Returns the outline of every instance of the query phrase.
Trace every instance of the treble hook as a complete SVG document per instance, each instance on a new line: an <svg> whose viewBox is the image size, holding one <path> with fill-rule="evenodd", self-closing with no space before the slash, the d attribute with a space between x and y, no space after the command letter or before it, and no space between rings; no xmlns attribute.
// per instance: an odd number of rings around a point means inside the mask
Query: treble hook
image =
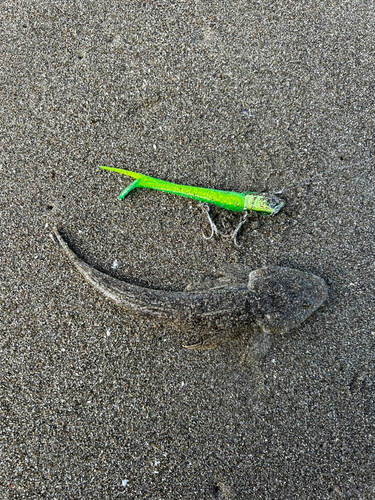
<svg viewBox="0 0 375 500"><path fill-rule="evenodd" d="M201 203L202 210L206 212L211 228L211 234L209 237L205 235L203 231L202 232L203 238L206 240L211 240L213 236L222 235L222 234L218 229L216 225L212 219L209 213L210 209L209 205L206 203Z"/></svg>
<svg viewBox="0 0 375 500"><path fill-rule="evenodd" d="M241 248L242 246L243 245L239 245L237 241L237 236L241 228L245 223L248 215L248 212L245 212L243 215L242 219L235 230L231 233L227 235L222 234L223 237L225 238L229 238L233 239L234 244L237 248Z"/></svg>
<svg viewBox="0 0 375 500"><path fill-rule="evenodd" d="M206 203L201 203L201 206L207 215L210 224L211 230L211 235L207 236L202 232L203 238L206 240L210 240L214 236L220 235L224 238L231 238L237 248L241 248L243 246L238 244L237 240L237 236L241 228L245 223L249 212L245 212L239 224L235 230L231 233L225 234L218 230L217 226L212 219L209 213L210 209L209 205Z"/></svg>

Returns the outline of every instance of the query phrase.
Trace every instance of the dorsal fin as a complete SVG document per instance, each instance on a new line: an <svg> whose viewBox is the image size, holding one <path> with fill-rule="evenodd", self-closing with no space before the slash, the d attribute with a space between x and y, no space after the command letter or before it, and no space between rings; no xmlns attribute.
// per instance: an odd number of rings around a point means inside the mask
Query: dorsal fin
<svg viewBox="0 0 375 500"><path fill-rule="evenodd" d="M220 270L220 275L226 278L231 280L231 282L243 283L247 283L249 279L249 275L252 269L246 265L242 264L230 263L232 264L227 264Z"/></svg>
<svg viewBox="0 0 375 500"><path fill-rule="evenodd" d="M199 282L189 284L185 289L185 291L194 291L214 289L222 288L231 285L235 285L243 283L247 284L249 279L250 268L242 265L236 264L230 264L225 266L220 270L219 277L209 278Z"/></svg>

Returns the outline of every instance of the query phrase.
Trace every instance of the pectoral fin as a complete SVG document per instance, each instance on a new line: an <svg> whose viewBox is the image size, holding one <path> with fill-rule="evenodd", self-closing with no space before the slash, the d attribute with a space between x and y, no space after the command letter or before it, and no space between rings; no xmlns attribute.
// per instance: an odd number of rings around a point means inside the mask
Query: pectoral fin
<svg viewBox="0 0 375 500"><path fill-rule="evenodd" d="M249 274L251 269L246 266L235 264L228 264L230 265L225 265L221 268L219 273L219 277L215 278L209 278L199 282L188 284L185 290L189 292L196 291L212 290L242 283L247 283L249 279Z"/></svg>
<svg viewBox="0 0 375 500"><path fill-rule="evenodd" d="M210 336L210 337L195 344L182 346L187 349L194 350L209 350L217 348L220 344L229 341L235 335L232 333L221 333L221 334Z"/></svg>
<svg viewBox="0 0 375 500"><path fill-rule="evenodd" d="M249 274L251 270L251 268L245 265L237 264L234 263L230 264L224 265L220 271L222 276L227 278L230 282L235 283L247 283L249 278Z"/></svg>

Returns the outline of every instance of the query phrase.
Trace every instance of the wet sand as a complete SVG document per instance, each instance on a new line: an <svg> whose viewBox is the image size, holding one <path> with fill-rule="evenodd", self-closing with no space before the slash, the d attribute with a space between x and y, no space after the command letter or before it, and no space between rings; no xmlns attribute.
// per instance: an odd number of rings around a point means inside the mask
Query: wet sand
<svg viewBox="0 0 375 500"><path fill-rule="evenodd" d="M375 304L374 205L375 8L371 2L162 2L94 2L2 2L0 9L0 128L0 263L0 497L6 499L244 499L371 499L375 498L374 465ZM129 315L91 288L74 270L49 235L55 225L80 258L115 277L158 289L181 290L190 283L214 277L228 264L248 266L281 265L315 273L329 284L329 300L297 330L262 343L250 329L212 351L184 350L183 344L198 342L206 333ZM208 221L198 202L144 189L136 190L121 202L116 197L131 179L98 169L99 164L126 168L176 183L238 191L281 191L287 207L274 217L252 215L239 233L240 250L228 239L203 240L202 231L209 232ZM212 208L215 221L229 230L238 224L240 215Z"/></svg>

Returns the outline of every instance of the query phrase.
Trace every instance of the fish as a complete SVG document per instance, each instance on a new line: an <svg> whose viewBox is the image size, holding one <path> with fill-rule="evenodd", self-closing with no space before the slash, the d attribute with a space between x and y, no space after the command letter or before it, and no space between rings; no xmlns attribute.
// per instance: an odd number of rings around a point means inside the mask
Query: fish
<svg viewBox="0 0 375 500"><path fill-rule="evenodd" d="M145 315L179 323L194 325L204 322L214 329L222 329L227 335L239 328L251 329L255 325L267 334L284 334L298 327L324 303L328 296L328 286L323 279L311 273L290 268L271 265L250 271L246 267L228 268L220 278L204 280L200 283L188 285L183 291L169 291L139 286L112 277L91 266L76 255L58 232L57 228L53 228L52 238L57 242L71 263L82 277L101 294L122 308L136 316ZM211 346L212 342L207 342L202 345Z"/></svg>

